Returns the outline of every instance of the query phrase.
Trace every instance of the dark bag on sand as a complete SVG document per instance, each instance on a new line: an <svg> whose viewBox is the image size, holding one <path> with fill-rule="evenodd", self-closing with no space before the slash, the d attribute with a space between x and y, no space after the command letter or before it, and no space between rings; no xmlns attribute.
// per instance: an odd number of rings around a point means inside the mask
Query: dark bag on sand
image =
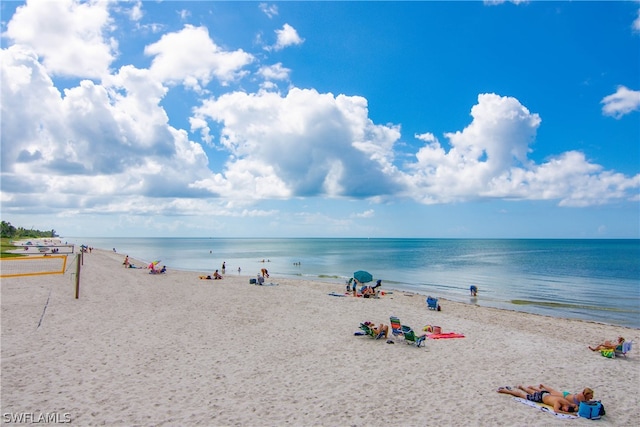
<svg viewBox="0 0 640 427"><path fill-rule="evenodd" d="M256 284L256 279L249 279L249 284Z"/></svg>
<svg viewBox="0 0 640 427"><path fill-rule="evenodd" d="M600 419L602 415L605 415L605 411L604 407L600 401L584 401L580 402L578 412L579 417L595 420Z"/></svg>

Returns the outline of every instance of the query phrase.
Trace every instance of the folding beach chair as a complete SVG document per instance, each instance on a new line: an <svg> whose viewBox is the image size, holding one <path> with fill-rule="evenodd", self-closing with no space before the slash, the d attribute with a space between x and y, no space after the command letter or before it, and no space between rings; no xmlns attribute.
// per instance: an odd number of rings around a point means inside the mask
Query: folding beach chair
<svg viewBox="0 0 640 427"><path fill-rule="evenodd" d="M364 331L367 336L369 336L374 339L378 339L384 336L384 334L382 331L380 334L376 334L372 327L364 323L360 323L360 328Z"/></svg>
<svg viewBox="0 0 640 427"><path fill-rule="evenodd" d="M394 337L402 336L403 335L402 326L400 321L397 317L393 316L390 316L390 321L392 333Z"/></svg>
<svg viewBox="0 0 640 427"><path fill-rule="evenodd" d="M426 300L426 301L428 308L429 309L433 310L437 310L438 308L438 299L430 296L428 296Z"/></svg>
<svg viewBox="0 0 640 427"><path fill-rule="evenodd" d="M626 353L630 351L632 348L632 341L625 341L620 345L615 348L614 353L616 357L622 356L626 357Z"/></svg>
<svg viewBox="0 0 640 427"><path fill-rule="evenodd" d="M415 333L411 327L402 324L402 330L406 344L413 345L419 348L425 341L427 335L425 334L421 336L417 337Z"/></svg>

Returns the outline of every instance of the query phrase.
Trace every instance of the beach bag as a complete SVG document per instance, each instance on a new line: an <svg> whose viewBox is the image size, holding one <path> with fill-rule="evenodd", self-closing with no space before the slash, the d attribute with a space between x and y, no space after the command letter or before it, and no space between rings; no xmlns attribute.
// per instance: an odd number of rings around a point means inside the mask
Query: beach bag
<svg viewBox="0 0 640 427"><path fill-rule="evenodd" d="M600 401L582 401L579 405L578 413L579 417L595 420L600 419L602 415L605 415L604 407Z"/></svg>
<svg viewBox="0 0 640 427"><path fill-rule="evenodd" d="M249 279L249 284L254 284L255 286L256 282L256 279Z"/></svg>

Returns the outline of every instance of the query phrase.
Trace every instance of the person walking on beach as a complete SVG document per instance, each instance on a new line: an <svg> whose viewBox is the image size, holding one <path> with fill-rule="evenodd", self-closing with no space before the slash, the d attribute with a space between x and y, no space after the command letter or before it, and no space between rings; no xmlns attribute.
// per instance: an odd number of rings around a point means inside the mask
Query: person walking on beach
<svg viewBox="0 0 640 427"><path fill-rule="evenodd" d="M226 267L226 262L223 261L221 269L223 275L224 273L225 275Z"/></svg>
<svg viewBox="0 0 640 427"><path fill-rule="evenodd" d="M473 285L471 285L470 288L470 292L471 296L477 296L478 289L477 286Z"/></svg>

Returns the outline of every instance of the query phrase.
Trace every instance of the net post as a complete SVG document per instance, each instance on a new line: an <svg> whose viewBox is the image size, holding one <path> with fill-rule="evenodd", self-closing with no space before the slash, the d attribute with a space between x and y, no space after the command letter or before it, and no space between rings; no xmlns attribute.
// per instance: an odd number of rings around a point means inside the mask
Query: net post
<svg viewBox="0 0 640 427"><path fill-rule="evenodd" d="M76 265L76 278L75 295L75 299L79 299L80 278L81 262L81 256L79 256L75 259L77 260Z"/></svg>

